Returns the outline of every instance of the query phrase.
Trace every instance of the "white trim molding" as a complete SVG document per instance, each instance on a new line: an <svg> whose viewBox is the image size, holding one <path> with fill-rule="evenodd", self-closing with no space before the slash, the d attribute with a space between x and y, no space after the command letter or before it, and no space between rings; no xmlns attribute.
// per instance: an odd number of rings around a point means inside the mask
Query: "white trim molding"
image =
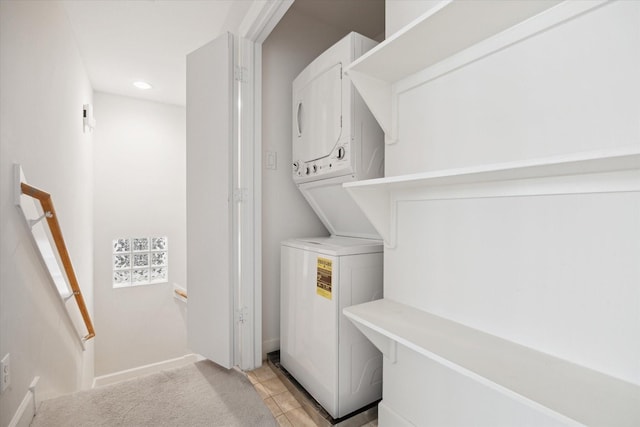
<svg viewBox="0 0 640 427"><path fill-rule="evenodd" d="M117 372L100 376L94 378L92 388L118 383L123 381L158 372L165 370L178 368L204 359L200 356L196 354L188 354L181 357L167 360Z"/></svg>

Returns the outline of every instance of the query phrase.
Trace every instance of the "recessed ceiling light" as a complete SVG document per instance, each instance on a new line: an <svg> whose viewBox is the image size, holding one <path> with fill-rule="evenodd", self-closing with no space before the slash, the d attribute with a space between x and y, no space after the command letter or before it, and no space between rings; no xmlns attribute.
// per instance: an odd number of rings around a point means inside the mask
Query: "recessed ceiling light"
<svg viewBox="0 0 640 427"><path fill-rule="evenodd" d="M142 81L137 81L132 84L137 88L143 90L147 90L152 88L152 85L146 82Z"/></svg>

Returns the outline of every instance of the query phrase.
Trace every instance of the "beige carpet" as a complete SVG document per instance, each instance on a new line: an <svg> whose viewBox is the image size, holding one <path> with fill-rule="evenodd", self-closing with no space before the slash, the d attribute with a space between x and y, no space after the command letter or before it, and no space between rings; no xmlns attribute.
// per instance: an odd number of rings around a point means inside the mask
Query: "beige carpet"
<svg viewBox="0 0 640 427"><path fill-rule="evenodd" d="M185 427L208 426L277 426L276 421L248 379L239 372L224 369L207 360L184 367L153 374L136 379L42 402L31 425L35 427L82 426L124 426L128 427L157 426L176 426Z"/></svg>

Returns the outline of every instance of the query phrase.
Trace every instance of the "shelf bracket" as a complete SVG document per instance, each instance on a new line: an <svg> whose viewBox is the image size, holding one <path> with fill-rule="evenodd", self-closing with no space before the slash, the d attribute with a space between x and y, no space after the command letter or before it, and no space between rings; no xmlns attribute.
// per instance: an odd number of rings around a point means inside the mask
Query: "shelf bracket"
<svg viewBox="0 0 640 427"><path fill-rule="evenodd" d="M358 317L354 317L348 310L348 308L343 312L355 326L361 332L378 348L386 359L392 364L397 364L397 341L390 338L375 330L363 323L361 321Z"/></svg>
<svg viewBox="0 0 640 427"><path fill-rule="evenodd" d="M392 86L387 82L364 74L353 69L348 69L347 74L379 124L385 134L385 144L394 144L397 140L397 136L395 135L391 120L392 116Z"/></svg>

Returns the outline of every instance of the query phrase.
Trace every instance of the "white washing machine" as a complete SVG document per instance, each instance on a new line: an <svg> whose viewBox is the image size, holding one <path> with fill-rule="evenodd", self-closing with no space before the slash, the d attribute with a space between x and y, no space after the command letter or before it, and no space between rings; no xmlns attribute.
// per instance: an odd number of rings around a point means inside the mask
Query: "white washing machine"
<svg viewBox="0 0 640 427"><path fill-rule="evenodd" d="M382 388L382 354L353 325L342 313L343 308L353 305L382 298L383 284L383 248L379 240L333 237L296 239L283 242L281 248L281 336L280 363L323 407L334 418L341 418L381 398Z"/></svg>

